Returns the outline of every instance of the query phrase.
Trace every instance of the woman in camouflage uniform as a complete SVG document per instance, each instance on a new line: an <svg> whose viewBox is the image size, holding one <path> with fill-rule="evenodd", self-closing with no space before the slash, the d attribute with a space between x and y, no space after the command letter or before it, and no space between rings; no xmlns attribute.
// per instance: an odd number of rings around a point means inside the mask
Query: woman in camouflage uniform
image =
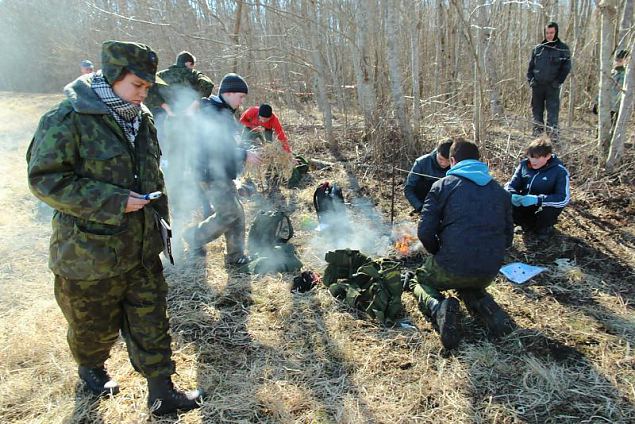
<svg viewBox="0 0 635 424"><path fill-rule="evenodd" d="M164 190L163 176L159 168L160 151L152 116L143 103L149 88L155 81L158 58L153 50L143 44L105 41L102 50L102 71L82 76L65 87L66 99L42 117L27 153L29 186L34 195L55 209L52 224L49 265L55 276L55 297L68 323L68 343L79 368L79 375L90 391L98 395L118 392L118 386L107 373L104 364L121 330L125 339L131 363L149 382L148 404L156 415L199 407L202 394L199 390L188 393L175 390L170 377L175 371L171 352L166 300L167 288L159 255L163 248L158 222L160 218L168 219L168 205L166 195L154 200L145 199L144 194Z"/></svg>

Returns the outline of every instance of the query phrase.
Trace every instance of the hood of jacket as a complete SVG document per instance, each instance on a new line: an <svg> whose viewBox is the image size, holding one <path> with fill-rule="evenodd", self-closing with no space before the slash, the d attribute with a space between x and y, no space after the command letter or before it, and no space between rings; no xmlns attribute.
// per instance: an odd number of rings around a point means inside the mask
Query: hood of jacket
<svg viewBox="0 0 635 424"><path fill-rule="evenodd" d="M232 108L222 97L223 96L215 95L211 95L213 96L209 96L209 100L213 105L215 107L220 110L223 109L227 109L233 113L235 113L236 109Z"/></svg>
<svg viewBox="0 0 635 424"><path fill-rule="evenodd" d="M480 186L486 186L492 179L487 165L477 160L469 159L468 160L464 160L458 163L447 172L447 175L453 175L467 179Z"/></svg>

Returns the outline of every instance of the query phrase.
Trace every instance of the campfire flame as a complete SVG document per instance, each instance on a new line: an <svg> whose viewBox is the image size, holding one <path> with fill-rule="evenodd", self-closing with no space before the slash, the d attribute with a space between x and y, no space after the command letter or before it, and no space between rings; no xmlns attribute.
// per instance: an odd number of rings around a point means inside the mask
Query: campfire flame
<svg viewBox="0 0 635 424"><path fill-rule="evenodd" d="M401 255L405 256L410 253L414 243L417 241L417 238L409 234L404 234L395 241L394 249Z"/></svg>

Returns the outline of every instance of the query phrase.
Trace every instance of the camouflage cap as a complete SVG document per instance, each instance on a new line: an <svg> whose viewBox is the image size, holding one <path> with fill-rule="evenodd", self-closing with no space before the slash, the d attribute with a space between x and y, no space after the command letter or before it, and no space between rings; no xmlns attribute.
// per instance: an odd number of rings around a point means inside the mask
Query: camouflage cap
<svg viewBox="0 0 635 424"><path fill-rule="evenodd" d="M104 42L102 46L102 72L107 81L112 84L120 76L124 69L128 70L140 78L151 83L164 83L161 79L156 76L158 62L158 58L155 52L148 46L139 43L116 41L110 40Z"/></svg>

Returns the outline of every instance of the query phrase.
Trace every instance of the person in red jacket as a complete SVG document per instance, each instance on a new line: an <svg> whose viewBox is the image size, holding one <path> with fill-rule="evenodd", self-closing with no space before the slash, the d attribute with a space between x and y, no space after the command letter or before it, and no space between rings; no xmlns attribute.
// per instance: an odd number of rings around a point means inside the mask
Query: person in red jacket
<svg viewBox="0 0 635 424"><path fill-rule="evenodd" d="M262 139L264 136L264 141L272 141L274 131L277 138L281 143L283 150L288 153L292 152L286 135L277 116L273 113L270 105L265 103L259 106L253 106L247 109L240 117L240 123L246 127L243 134L243 138L250 141L254 140L258 138Z"/></svg>

